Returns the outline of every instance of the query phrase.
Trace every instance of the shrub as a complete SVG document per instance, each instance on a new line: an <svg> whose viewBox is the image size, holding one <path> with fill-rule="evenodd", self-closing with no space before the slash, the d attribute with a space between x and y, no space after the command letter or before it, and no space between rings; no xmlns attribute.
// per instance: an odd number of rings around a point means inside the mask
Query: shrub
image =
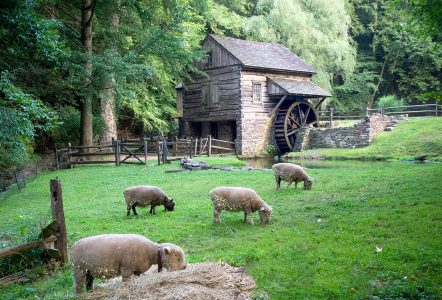
<svg viewBox="0 0 442 300"><path fill-rule="evenodd" d="M403 99L399 99L394 95L388 95L379 98L376 104L377 108L379 109L387 107L397 107L404 106L405 104Z"/></svg>

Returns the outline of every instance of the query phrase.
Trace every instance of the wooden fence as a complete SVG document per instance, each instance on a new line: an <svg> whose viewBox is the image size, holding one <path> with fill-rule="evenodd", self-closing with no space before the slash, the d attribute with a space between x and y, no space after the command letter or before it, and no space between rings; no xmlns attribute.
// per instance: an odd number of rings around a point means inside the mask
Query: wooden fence
<svg viewBox="0 0 442 300"><path fill-rule="evenodd" d="M186 156L190 157L197 156L217 154L235 154L235 143L228 141L212 138L210 135L204 138L199 137L195 138L180 139L176 138L168 139L163 138L136 140L117 140L107 145L77 146L73 146L69 143L67 148L63 149L56 149L55 154L55 160L57 169L74 167L75 165L113 163L117 166L124 164L146 164L148 155L157 156L158 164L168 163L174 160L178 160Z"/></svg>
<svg viewBox="0 0 442 300"><path fill-rule="evenodd" d="M235 144L234 142L227 141L213 138L210 134L205 138L199 137L187 139L176 139L169 141L164 139L158 142L158 149L157 153L158 159L158 165L165 163L169 163L174 160L178 160L186 156L190 157L207 155L209 157L214 154L232 154L236 153Z"/></svg>
<svg viewBox="0 0 442 300"><path fill-rule="evenodd" d="M319 119L321 121L326 122L327 126L331 128L333 121L340 120L358 120L362 119L366 116L375 113L379 113L387 115L406 114L410 117L427 116L442 116L442 105L436 104L423 104L421 105L412 105L393 107L386 107L375 109L366 108L365 111L357 111L342 113L344 112L335 111L332 107L327 110L318 111Z"/></svg>

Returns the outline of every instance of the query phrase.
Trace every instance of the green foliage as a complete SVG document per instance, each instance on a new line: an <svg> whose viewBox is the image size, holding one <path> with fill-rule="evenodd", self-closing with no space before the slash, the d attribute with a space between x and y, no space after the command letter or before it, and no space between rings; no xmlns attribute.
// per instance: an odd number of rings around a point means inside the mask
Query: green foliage
<svg viewBox="0 0 442 300"><path fill-rule="evenodd" d="M48 211L48 180L57 176L63 181L63 195L69 245L86 236L111 232L141 234L156 242L171 242L182 246L189 262L222 261L242 267L257 281L257 294L268 295L272 299L372 299L375 295L382 299L424 295L435 298L439 295L441 280L440 274L442 241L438 237L442 228L439 219L442 170L438 164L354 162L343 164L330 162L327 168L309 168L308 172L314 179L313 190L287 188L284 182L280 190L275 191L273 174L262 170L238 172L209 170L177 173L164 173L179 167L178 162L168 165L156 166L156 161L150 161L147 166L88 166L44 174L29 184L22 192L11 196L2 202L0 232L11 231L20 226L12 215L34 216ZM255 225L243 224L243 213L222 212L220 224L213 224L213 214L208 192L216 186L235 186L239 184L255 189L273 208L272 219L269 225L260 225L258 217L254 212ZM65 299L73 296L72 270L70 266L53 276L26 284L17 284L0 287L0 293L4 299L30 298ZM139 208L139 216L126 217L126 209L122 189L141 182L161 186L163 190L174 198L177 204L175 212L164 212L158 209L156 215L151 215L146 208ZM218 158L216 164L230 163L232 158ZM376 252L376 246L381 247L383 252Z"/></svg>
<svg viewBox="0 0 442 300"><path fill-rule="evenodd" d="M348 27L351 19L345 10L344 1L315 1L293 0L259 0L256 6L257 15L253 16L247 20L244 31L247 37L254 40L277 42L285 45L304 60L315 68L318 73L313 79L326 89L331 90L331 83L334 76L338 74L345 78L353 72L355 64L355 48L351 43L351 39L348 35Z"/></svg>
<svg viewBox="0 0 442 300"><path fill-rule="evenodd" d="M22 164L28 159L28 151L36 132L44 132L53 128L57 121L55 113L49 110L40 100L36 99L31 95L24 92L18 87L17 87L9 80L7 72L2 72L0 76L0 122L3 126L0 126L0 150L2 154L0 158L0 168L6 168Z"/></svg>
<svg viewBox="0 0 442 300"><path fill-rule="evenodd" d="M73 107L67 106L58 112L59 124L51 131L51 135L54 141L58 147L65 146L69 143L73 145L80 145L80 125L81 119L80 112ZM101 120L99 116L93 116L93 130L94 140L97 140L99 135L102 124Z"/></svg>
<svg viewBox="0 0 442 300"><path fill-rule="evenodd" d="M380 97L376 103L376 106L378 109L388 107L398 107L403 106L405 105L403 99L399 99L394 95L387 95L389 96L384 96Z"/></svg>
<svg viewBox="0 0 442 300"><path fill-rule="evenodd" d="M314 149L301 152L293 152L290 156L300 158L316 158L339 159L383 160L419 160L426 159L432 161L442 162L442 126L442 118L412 118L398 125L392 132L383 132L376 136L372 144L366 147L351 149Z"/></svg>

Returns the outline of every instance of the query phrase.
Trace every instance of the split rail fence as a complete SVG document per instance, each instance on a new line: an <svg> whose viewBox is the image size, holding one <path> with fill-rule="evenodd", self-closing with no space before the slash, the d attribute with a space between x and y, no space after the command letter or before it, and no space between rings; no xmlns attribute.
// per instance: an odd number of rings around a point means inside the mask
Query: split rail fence
<svg viewBox="0 0 442 300"><path fill-rule="evenodd" d="M327 110L323 110L318 112L319 118L320 121L325 122L328 127L332 127L333 121L350 120L358 120L362 119L366 116L374 113L378 113L386 115L408 114L409 117L432 116L439 117L437 116L442 116L442 105L436 104L424 104L420 105L411 105L391 107L387 107L371 109L367 107L364 111L357 111L342 113L344 112L335 111L332 107Z"/></svg>

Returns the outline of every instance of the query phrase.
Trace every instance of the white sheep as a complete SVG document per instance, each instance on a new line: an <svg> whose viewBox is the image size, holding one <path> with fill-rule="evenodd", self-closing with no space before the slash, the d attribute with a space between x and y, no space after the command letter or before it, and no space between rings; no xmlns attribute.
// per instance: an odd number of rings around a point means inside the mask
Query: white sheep
<svg viewBox="0 0 442 300"><path fill-rule="evenodd" d="M145 207L149 205L151 206L150 211L151 214L155 214L155 207L159 205L164 205L165 210L172 211L174 210L175 204L171 198L167 197L165 193L158 187L154 186L141 185L127 188L123 192L127 206L127 215L128 217L132 208L134 215L137 215L136 206Z"/></svg>
<svg viewBox="0 0 442 300"><path fill-rule="evenodd" d="M248 188L238 187L219 187L212 190L209 194L213 204L214 216L214 222L219 223L220 219L219 215L222 210L231 211L244 211L244 222L248 219L250 224L253 224L253 219L252 212L258 211L262 223L269 223L272 209L269 205L262 200L254 190Z"/></svg>
<svg viewBox="0 0 442 300"><path fill-rule="evenodd" d="M303 181L304 183L304 189L311 189L313 183L312 179L304 170L301 166L289 163L279 163L272 166L272 170L275 177L276 183L276 189L279 189L281 181L287 181L289 187L293 181L295 184L295 188L297 188L297 183Z"/></svg>
<svg viewBox="0 0 442 300"><path fill-rule="evenodd" d="M162 271L162 266L170 271L186 269L185 256L183 251L179 246L168 243L157 244L140 235L130 234L102 234L104 235L93 236L81 239L74 244L71 251L71 259L74 271L75 291L79 294L86 283L86 290L92 289L94 277L111 278L121 275L124 282L133 275L139 275L145 272L154 264L158 264L158 272Z"/></svg>

